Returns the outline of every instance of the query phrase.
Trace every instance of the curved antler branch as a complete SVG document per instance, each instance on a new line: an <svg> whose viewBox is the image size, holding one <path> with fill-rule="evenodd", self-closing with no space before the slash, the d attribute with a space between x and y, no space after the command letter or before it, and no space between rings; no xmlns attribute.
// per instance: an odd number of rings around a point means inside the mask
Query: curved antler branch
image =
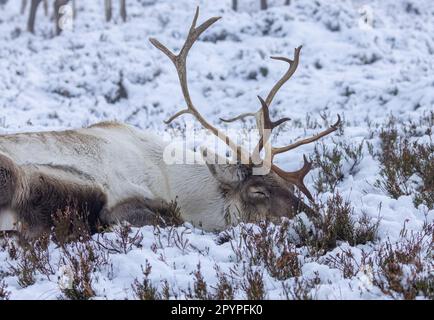
<svg viewBox="0 0 434 320"><path fill-rule="evenodd" d="M286 117L273 122L270 117L269 111L269 107L266 102L261 98L263 97L257 96L261 104L261 113L258 115L262 115L262 119L259 120L261 124L258 126L260 138L258 143L254 149L252 157L255 161L259 161L260 157L260 153L269 140L273 129L292 119ZM271 157L266 156L265 159L272 159L272 154Z"/></svg>
<svg viewBox="0 0 434 320"><path fill-rule="evenodd" d="M295 72L298 66L300 57L300 53L302 48L302 45L294 49L294 59L292 60L288 58L284 57L274 56L270 57L270 59L283 61L288 63L289 67L287 71L277 82L272 88L268 94L265 100L267 106L270 106L276 94L280 89L292 76ZM228 119L224 119L220 118L221 121L226 122L232 122L243 119L249 116L256 116L257 124L260 125L261 114L262 110L261 109L256 112L250 113L244 113L233 118ZM258 130L260 127L258 126Z"/></svg>
<svg viewBox="0 0 434 320"><path fill-rule="evenodd" d="M338 119L334 124L327 129L313 136L296 142L287 146L276 148L272 148L272 157L273 159L275 155L282 153L292 150L302 145L308 144L314 142L327 135L337 130L339 127L341 123L341 118L339 114L337 115Z"/></svg>
<svg viewBox="0 0 434 320"><path fill-rule="evenodd" d="M168 124L180 116L188 113L193 115L200 123L204 128L210 131L225 143L234 152L238 159L242 159L249 158L241 147L231 141L231 139L223 132L210 124L200 113L194 105L191 98L188 86L186 65L188 53L196 41L203 32L221 18L219 17L214 17L207 20L203 23L196 27L199 14L199 7L197 7L193 20L186 39L179 53L176 55L154 37L149 39L152 44L166 55L173 63L176 69L181 87L183 95L187 105L187 109L182 110L173 115L165 122Z"/></svg>
<svg viewBox="0 0 434 320"><path fill-rule="evenodd" d="M176 113L168 119L164 121L165 124L169 124L175 119L180 116L184 114L189 114L191 113L189 109L185 109L183 110L182 110Z"/></svg>
<svg viewBox="0 0 434 320"><path fill-rule="evenodd" d="M257 114L253 112L251 113L244 113L237 116L233 118L228 119L220 118L219 118L222 122L226 122L228 123L237 121L249 116L254 116Z"/></svg>
<svg viewBox="0 0 434 320"><path fill-rule="evenodd" d="M293 184L305 194L309 200L313 201L313 196L307 188L304 183L305 176L309 173L312 168L312 162L308 161L305 155L303 155L304 162L303 166L300 170L293 172L286 172L274 165L272 165L272 170L282 178L287 181Z"/></svg>
<svg viewBox="0 0 434 320"><path fill-rule="evenodd" d="M300 170L293 172L287 172L273 164L274 156L277 154L289 151L305 144L311 143L337 130L341 123L341 118L338 114L338 119L331 127L309 138L304 139L287 146L279 148L275 148L267 144L269 142L272 130L281 124L291 119L288 118L284 118L274 122L270 118L268 105L262 98L257 96L261 103L261 109L263 117L262 124L263 131L260 134L260 139L254 150L252 157L254 163L260 163L260 153L266 144L265 152L265 160L261 163L272 167L270 168L283 179L295 185L307 196L309 200L313 200L313 197L307 188L304 183L304 177L308 174L312 167L312 163L308 161L305 155L303 156L304 164Z"/></svg>
<svg viewBox="0 0 434 320"><path fill-rule="evenodd" d="M303 46L300 46L294 49L294 59L292 60L285 57L280 57L274 56L270 57L271 59L283 61L288 63L289 67L286 73L279 80L273 87L270 91L265 101L266 101L267 105L270 106L276 94L283 85L284 84L290 79L295 72L298 66L299 62L300 54L302 47Z"/></svg>

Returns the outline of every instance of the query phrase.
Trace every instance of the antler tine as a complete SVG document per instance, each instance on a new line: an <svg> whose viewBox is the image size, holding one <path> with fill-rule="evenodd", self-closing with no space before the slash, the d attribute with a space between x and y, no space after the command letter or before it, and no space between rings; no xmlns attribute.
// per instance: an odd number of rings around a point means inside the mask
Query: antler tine
<svg viewBox="0 0 434 320"><path fill-rule="evenodd" d="M265 160L270 162L267 164L270 165L272 170L282 178L298 187L312 202L313 198L312 195L304 184L304 178L310 171L312 167L312 163L308 161L305 155L303 155L304 163L303 167L299 170L294 172L287 172L272 163L275 155L281 153L294 149L301 145L307 144L315 141L337 130L341 122L341 118L339 114L337 121L329 128L309 138L307 138L285 147L277 148L271 147L266 149L266 153ZM260 161L260 153L266 143L269 141L272 130L281 124L291 119L288 118L283 118L274 122L270 118L268 105L259 95L258 98L261 103L261 110L263 117L263 130L260 134L260 140L255 148L251 159L255 161Z"/></svg>
<svg viewBox="0 0 434 320"><path fill-rule="evenodd" d="M199 7L197 7L194 17L185 42L178 55L176 55L172 52L158 40L154 38L149 39L151 43L169 57L172 62L176 65L186 61L187 56L189 51L195 42L204 31L221 18L222 17L213 17L209 19L203 23L198 27L196 27L197 21L199 14Z"/></svg>
<svg viewBox="0 0 434 320"><path fill-rule="evenodd" d="M263 97L257 96L261 104L261 113L260 113L263 117L261 121L260 129L259 130L260 138L258 143L254 150L252 158L256 160L255 161L260 159L259 155L264 146L269 140L272 130L287 121L292 120L286 117L273 122L270 117L269 112L269 108L266 102L261 98ZM265 158L268 159L268 157Z"/></svg>
<svg viewBox="0 0 434 320"><path fill-rule="evenodd" d="M297 68L299 63L299 59L302 46L300 46L294 49L294 59L292 60L288 58L284 57L280 57L274 56L270 57L271 59L283 61L288 63L289 67L287 71L277 82L270 91L265 100L266 104L270 106L276 94L283 85L285 83L290 79L295 72ZM221 121L226 122L233 122L237 120L243 119L249 116L256 116L256 120L258 125L258 129L260 129L259 124L260 126L261 114L262 110L261 109L254 113L244 113L233 118L228 119L224 119L220 118Z"/></svg>
<svg viewBox="0 0 434 320"><path fill-rule="evenodd" d="M309 173L312 168L312 162L308 161L305 155L303 155L304 165L300 170L293 172L286 172L274 165L272 165L272 170L282 178L298 187L308 198L309 200L313 201L312 195L305 185L304 180L305 176Z"/></svg>
<svg viewBox="0 0 434 320"><path fill-rule="evenodd" d="M271 159L273 159L275 155L286 152L290 150L294 149L302 145L308 144L318 140L323 137L337 130L339 127L341 123L341 118L339 114L337 115L338 119L334 124L327 129L309 138L304 139L296 142L287 146L276 148L272 148L272 154Z"/></svg>
<svg viewBox="0 0 434 320"><path fill-rule="evenodd" d="M181 87L184 99L188 107L178 112L169 118L165 123L168 124L181 115L189 113L195 117L200 122L202 126L210 131L219 138L230 148L234 151L237 156L237 159L244 159L246 154L241 147L231 141L230 138L221 131L207 122L205 118L201 115L192 102L188 87L186 63L189 51L199 37L204 31L221 18L222 17L214 17L207 20L196 28L196 26L199 13L199 7L197 7L193 20L186 39L179 53L176 55L154 37L149 39L152 44L166 55L173 63L176 69Z"/></svg>
<svg viewBox="0 0 434 320"><path fill-rule="evenodd" d="M288 63L289 67L286 73L279 80L273 87L270 91L265 101L270 106L276 94L283 85L285 83L290 79L295 72L298 66L299 62L300 53L302 48L302 46L300 46L294 49L294 59L292 60L285 57L278 57L274 56L270 57L271 59L283 61Z"/></svg>
<svg viewBox="0 0 434 320"><path fill-rule="evenodd" d="M240 120L248 116L254 116L257 114L253 112L251 113L244 113L237 116L233 118L229 119L219 118L222 122L228 122L226 123L234 122L238 120Z"/></svg>
<svg viewBox="0 0 434 320"><path fill-rule="evenodd" d="M167 120L166 123L169 123L182 114L190 113L196 116L199 115L201 119L197 119L201 122L206 122L197 111L192 102L187 85L187 79L186 62L189 51L195 42L202 33L214 23L222 17L214 17L207 20L198 27L196 27L197 21L199 14L199 7L197 7L194 17L185 42L178 55L176 55L172 52L158 40L154 38L149 39L152 44L166 55L172 61L176 68L180 82L183 94L187 104L187 109L182 110ZM210 129L213 133L217 135L218 131L207 123L207 129Z"/></svg>

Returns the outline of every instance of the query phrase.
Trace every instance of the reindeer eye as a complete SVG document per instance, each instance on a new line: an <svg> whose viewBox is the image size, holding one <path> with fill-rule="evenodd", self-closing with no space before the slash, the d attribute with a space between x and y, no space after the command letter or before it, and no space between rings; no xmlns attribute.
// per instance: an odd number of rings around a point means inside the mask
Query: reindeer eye
<svg viewBox="0 0 434 320"><path fill-rule="evenodd" d="M260 197L267 197L267 196L264 192L258 191L253 193L255 194L253 195Z"/></svg>
<svg viewBox="0 0 434 320"><path fill-rule="evenodd" d="M254 189L256 190L252 190L251 193L250 193L253 198L264 199L269 197L268 193L265 191Z"/></svg>

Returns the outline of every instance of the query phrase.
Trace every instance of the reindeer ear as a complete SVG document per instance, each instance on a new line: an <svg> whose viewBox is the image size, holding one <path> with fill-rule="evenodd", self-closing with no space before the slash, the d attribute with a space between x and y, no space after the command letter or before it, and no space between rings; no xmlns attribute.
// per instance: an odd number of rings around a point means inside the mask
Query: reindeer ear
<svg viewBox="0 0 434 320"><path fill-rule="evenodd" d="M212 175L223 185L226 186L233 187L244 181L249 174L250 169L246 166L241 164L230 163L230 159L224 158L213 152L208 149L201 148L202 155L203 159Z"/></svg>

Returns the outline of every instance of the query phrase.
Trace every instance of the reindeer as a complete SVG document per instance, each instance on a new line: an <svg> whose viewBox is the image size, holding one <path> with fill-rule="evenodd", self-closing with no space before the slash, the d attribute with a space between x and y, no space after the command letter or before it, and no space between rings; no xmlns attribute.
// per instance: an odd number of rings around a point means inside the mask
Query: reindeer
<svg viewBox="0 0 434 320"><path fill-rule="evenodd" d="M176 200L182 219L209 231L218 231L240 222L253 222L268 218L272 220L293 216L300 211L308 212L309 208L295 193L295 187L302 191L309 200L313 199L303 180L313 165L304 157L304 166L299 171L287 172L273 164L274 156L315 141L335 131L340 124L340 116L334 125L313 136L282 147L270 147L270 131L290 119L286 118L275 121L270 120L269 108L278 90L292 77L298 66L301 47L295 48L294 59L279 57L272 58L288 63L289 67L287 71L272 88L265 100L259 97L261 107L256 113L248 113L223 121L231 122L249 116L255 116L261 133L259 141L253 152L249 153L241 146L236 144L221 130L210 124L201 114L192 101L188 86L186 65L188 53L201 34L220 18L215 16L196 27L199 11L198 7L184 45L177 55L155 39L150 39L151 43L168 57L175 67L187 108L178 112L167 120L167 125L183 114L190 114L206 129L223 141L232 150L238 161L221 164L215 162L215 154L206 150L188 151L191 155L198 151L204 160L204 164L167 164L164 160L164 152L169 143L164 141L152 132L143 132L126 124L106 122L75 130L12 134L0 136L0 221L3 216L3 223L15 221L15 228L30 236L35 236L48 230L53 222L52 214L73 203L88 214L90 226L94 226L98 223L111 224L126 221L135 226L141 226L152 223L157 215L164 217L172 202ZM266 174L253 174L258 168L266 168ZM261 151L265 151L265 157L261 159Z"/></svg>

